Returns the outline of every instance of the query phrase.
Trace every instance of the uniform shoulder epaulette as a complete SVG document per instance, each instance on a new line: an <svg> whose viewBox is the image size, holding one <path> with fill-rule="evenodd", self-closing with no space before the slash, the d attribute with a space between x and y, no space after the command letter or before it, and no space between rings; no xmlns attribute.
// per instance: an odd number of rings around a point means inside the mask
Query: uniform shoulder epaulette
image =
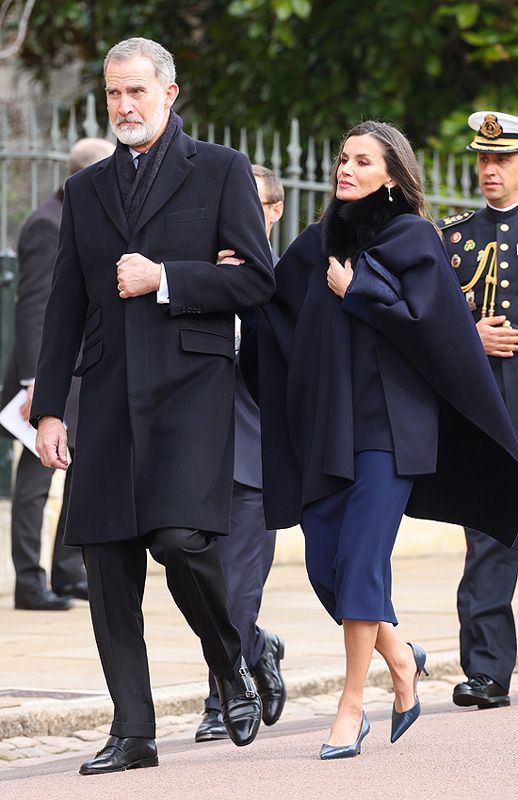
<svg viewBox="0 0 518 800"><path fill-rule="evenodd" d="M444 229L449 227L455 225L461 224L472 218L475 213L474 209L457 214L443 218L437 221L437 224L440 229Z"/></svg>

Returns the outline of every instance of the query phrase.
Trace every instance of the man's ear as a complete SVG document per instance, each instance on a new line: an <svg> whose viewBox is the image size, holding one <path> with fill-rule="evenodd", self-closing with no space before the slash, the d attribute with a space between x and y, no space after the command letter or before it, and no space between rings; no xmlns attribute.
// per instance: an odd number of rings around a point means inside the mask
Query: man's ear
<svg viewBox="0 0 518 800"><path fill-rule="evenodd" d="M166 92L166 96L165 105L167 108L171 108L179 94L179 88L177 84L173 83L167 87Z"/></svg>
<svg viewBox="0 0 518 800"><path fill-rule="evenodd" d="M283 214L284 208L284 204L282 200L275 203L269 207L270 217L272 224L278 222L281 218Z"/></svg>

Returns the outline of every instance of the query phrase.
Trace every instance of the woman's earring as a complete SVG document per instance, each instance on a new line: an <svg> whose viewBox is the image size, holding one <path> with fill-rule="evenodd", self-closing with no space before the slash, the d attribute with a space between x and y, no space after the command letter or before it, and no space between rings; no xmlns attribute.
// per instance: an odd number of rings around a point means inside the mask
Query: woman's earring
<svg viewBox="0 0 518 800"><path fill-rule="evenodd" d="M387 185L388 195L389 202L393 202L393 198L391 194L391 186L389 185Z"/></svg>

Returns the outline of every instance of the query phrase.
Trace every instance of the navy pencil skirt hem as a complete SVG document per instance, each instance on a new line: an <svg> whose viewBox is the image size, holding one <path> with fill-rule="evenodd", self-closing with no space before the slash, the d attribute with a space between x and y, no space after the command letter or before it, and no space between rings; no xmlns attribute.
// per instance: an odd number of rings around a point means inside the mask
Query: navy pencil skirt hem
<svg viewBox="0 0 518 800"><path fill-rule="evenodd" d="M397 621L391 598L391 556L397 532L413 486L413 477L397 475L394 453L372 450L355 453L355 480L343 490L306 506L303 513L303 529L305 540L306 566L311 584L324 607L339 624L345 619L389 622L396 625Z"/></svg>

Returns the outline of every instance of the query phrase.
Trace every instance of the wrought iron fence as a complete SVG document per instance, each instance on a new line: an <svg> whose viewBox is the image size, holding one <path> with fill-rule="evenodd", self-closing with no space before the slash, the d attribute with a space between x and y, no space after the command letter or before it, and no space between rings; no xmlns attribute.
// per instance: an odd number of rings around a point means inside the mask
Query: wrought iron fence
<svg viewBox="0 0 518 800"><path fill-rule="evenodd" d="M17 236L23 220L50 194L60 186L65 178L66 164L71 147L81 136L114 138L106 121L99 121L93 94L89 94L81 105L65 108L56 104L37 108L33 105L0 109L0 386L5 369L5 359L13 332L16 264L15 251ZM325 204L330 187L329 178L333 155L340 143L325 139L319 142L311 135L302 141L298 121L293 119L286 131L266 133L261 129L251 132L244 128L237 132L227 126L219 133L212 124L203 125L193 122L189 131L194 137L235 147L246 154L253 162L268 166L281 177L285 190L285 211L281 222L273 228L272 245L281 254L306 224L312 223ZM425 183L428 209L431 216L438 217L460 209L482 205L481 195L477 193L472 159L466 154L446 155L422 151L418 155ZM0 440L0 491L1 495L9 457Z"/></svg>

